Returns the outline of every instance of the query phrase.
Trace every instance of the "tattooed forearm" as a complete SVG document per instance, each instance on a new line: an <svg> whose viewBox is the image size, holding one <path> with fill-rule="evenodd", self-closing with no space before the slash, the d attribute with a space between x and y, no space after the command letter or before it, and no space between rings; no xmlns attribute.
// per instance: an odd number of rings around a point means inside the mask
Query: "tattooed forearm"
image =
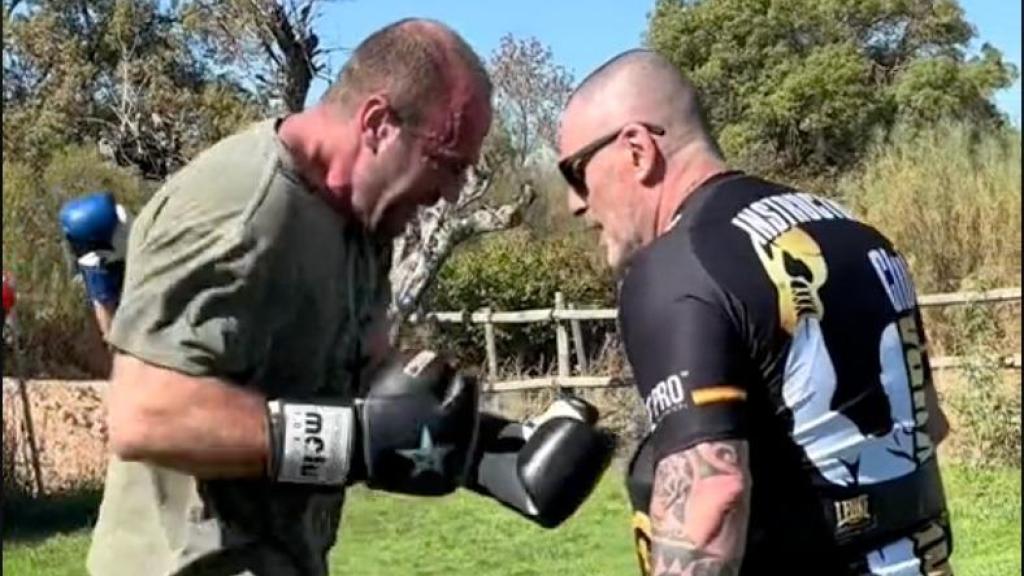
<svg viewBox="0 0 1024 576"><path fill-rule="evenodd" d="M657 466L650 510L653 536L651 557L654 576L685 575L720 576L737 574L741 564L749 511L750 482L746 441L721 441L702 443L688 450L663 458Z"/></svg>

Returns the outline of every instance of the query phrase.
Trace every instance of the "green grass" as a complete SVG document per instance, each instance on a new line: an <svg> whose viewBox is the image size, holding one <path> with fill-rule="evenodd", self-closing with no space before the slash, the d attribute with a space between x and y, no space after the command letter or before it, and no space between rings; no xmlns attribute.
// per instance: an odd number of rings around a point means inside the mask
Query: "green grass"
<svg viewBox="0 0 1024 576"><path fill-rule="evenodd" d="M943 473L954 531L954 544L953 565L958 576L1016 576L1021 574L1021 469L1001 471L979 471L945 465Z"/></svg>
<svg viewBox="0 0 1024 576"><path fill-rule="evenodd" d="M556 531L547 531L523 521L513 513L477 497L463 493L441 499L401 497L355 489L350 492L340 542L331 555L332 575L368 575L523 576L540 574L602 576L637 574L629 527L629 513L621 475L617 470L610 472L595 494L577 515ZM976 471L946 465L944 474L955 530L954 566L958 576L1008 576L1021 574L1020 470ZM5 538L3 549L3 573L19 576L81 575L89 534L81 529L70 533L53 535L44 539L22 537L12 540Z"/></svg>

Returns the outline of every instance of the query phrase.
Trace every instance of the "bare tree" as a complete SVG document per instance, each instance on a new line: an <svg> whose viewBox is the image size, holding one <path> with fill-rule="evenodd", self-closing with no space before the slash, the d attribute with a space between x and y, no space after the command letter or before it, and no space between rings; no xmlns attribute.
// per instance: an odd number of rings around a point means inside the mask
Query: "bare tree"
<svg viewBox="0 0 1024 576"><path fill-rule="evenodd" d="M502 117L514 151L514 164L518 167L524 166L532 153L543 147L556 148L557 129L559 116L573 88L573 76L561 66L554 62L551 49L535 38L518 39L509 34L502 38L490 61L491 73L496 90L497 108Z"/></svg>
<svg viewBox="0 0 1024 576"><path fill-rule="evenodd" d="M321 15L320 10L329 0L191 0L185 11L185 22L188 27L200 34L206 47L224 67L238 71L254 84L255 91L272 106L295 112L302 110L312 81L316 77L329 78L329 70L324 58L335 49L322 47L313 27Z"/></svg>

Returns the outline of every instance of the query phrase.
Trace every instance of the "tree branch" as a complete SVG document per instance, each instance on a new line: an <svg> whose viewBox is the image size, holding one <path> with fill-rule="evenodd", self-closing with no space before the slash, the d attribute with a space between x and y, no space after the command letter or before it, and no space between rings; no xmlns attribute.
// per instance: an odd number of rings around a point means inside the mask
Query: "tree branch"
<svg viewBox="0 0 1024 576"><path fill-rule="evenodd" d="M477 210L468 215L458 219L452 224L453 228L464 234L469 233L473 235L493 232L503 230L518 225L522 210L533 202L535 198L535 192L531 183L525 183L521 188L520 194L511 203L495 208L489 208L485 207Z"/></svg>
<svg viewBox="0 0 1024 576"><path fill-rule="evenodd" d="M490 171L485 168L479 169L474 167L470 170L456 206L456 210L461 210L481 199L490 188L492 183Z"/></svg>
<svg viewBox="0 0 1024 576"><path fill-rule="evenodd" d="M516 199L501 207L483 207L463 216L455 216L452 205L443 202L421 211L417 220L401 239L395 241L391 274L392 290L392 300L389 315L392 325L392 340L397 337L399 325L418 307L423 295L435 278L446 258L454 247L471 236L507 229L520 223L522 210L536 199L532 183L525 183Z"/></svg>

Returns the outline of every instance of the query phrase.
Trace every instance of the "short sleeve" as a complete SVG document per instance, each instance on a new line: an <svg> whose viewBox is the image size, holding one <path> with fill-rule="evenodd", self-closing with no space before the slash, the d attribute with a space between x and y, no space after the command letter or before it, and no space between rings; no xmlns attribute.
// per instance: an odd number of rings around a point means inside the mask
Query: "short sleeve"
<svg viewBox="0 0 1024 576"><path fill-rule="evenodd" d="M677 295L670 298L634 293L624 307L622 319L626 350L643 403L651 422L654 454L656 460L706 441L744 438L747 388L742 369L745 363L741 342L729 317L716 301L689 294Z"/></svg>
<svg viewBox="0 0 1024 576"><path fill-rule="evenodd" d="M125 285L120 305L114 317L108 340L118 350L153 364L197 376L216 376L239 379L251 376L271 345L271 336L285 311L281 309L287 299L275 297L274 285L284 281L270 242L253 234L242 223L230 222L217 226L167 224L145 233L133 230L127 257Z"/></svg>

